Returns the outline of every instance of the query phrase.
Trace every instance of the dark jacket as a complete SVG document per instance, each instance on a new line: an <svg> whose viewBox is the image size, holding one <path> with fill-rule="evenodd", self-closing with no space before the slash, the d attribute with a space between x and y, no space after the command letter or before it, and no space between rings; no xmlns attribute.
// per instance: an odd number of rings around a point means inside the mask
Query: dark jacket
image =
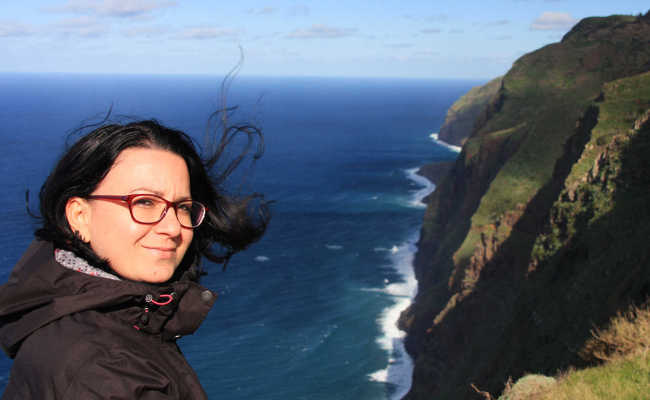
<svg viewBox="0 0 650 400"><path fill-rule="evenodd" d="M35 240L15 267L7 283L0 287L0 344L9 357L15 358L9 382L2 399L207 399L196 375L176 345L176 339L183 335L192 334L203 320L215 301L216 295L191 281L180 281L161 286L95 277L65 267L54 261L52 244ZM156 306L154 302L164 303L172 298L169 304Z"/></svg>

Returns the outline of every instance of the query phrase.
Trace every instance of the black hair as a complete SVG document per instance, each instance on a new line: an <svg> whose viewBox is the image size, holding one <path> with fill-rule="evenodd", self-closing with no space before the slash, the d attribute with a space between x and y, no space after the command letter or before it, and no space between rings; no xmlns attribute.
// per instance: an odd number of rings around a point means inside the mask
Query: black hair
<svg viewBox="0 0 650 400"><path fill-rule="evenodd" d="M44 183L40 191L40 211L43 225L34 233L38 238L52 242L56 247L72 251L95 266L110 271L110 262L97 256L88 243L83 241L68 223L65 210L68 200L73 197L85 197L91 194L106 175L121 152L129 148L152 148L170 151L180 156L185 160L189 172L191 197L207 206L208 212L204 221L194 232L193 239L173 279L178 279L184 275L187 279L197 280L201 273L199 263L202 257L226 265L231 256L259 239L265 230L270 218L268 204L260 194L242 195L229 195L223 186L230 173L239 165L256 141L258 147L252 159L257 160L263 152L263 138L260 130L251 125L226 126L226 115L233 109L224 109L214 113L208 122L219 121L219 125L212 130L208 123L208 131L214 139L206 145L203 157L197 152L197 148L191 138L184 132L164 126L155 120L144 120L122 124L116 123L107 123L108 117L93 130L82 137L66 151ZM241 152L218 171L214 171L216 164L223 161L225 150L234 139L242 135L247 136L248 143Z"/></svg>

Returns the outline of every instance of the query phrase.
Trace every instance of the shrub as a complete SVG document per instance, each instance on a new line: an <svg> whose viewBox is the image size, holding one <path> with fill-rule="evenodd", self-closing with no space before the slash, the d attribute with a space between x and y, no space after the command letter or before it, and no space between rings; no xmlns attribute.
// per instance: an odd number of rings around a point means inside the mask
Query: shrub
<svg viewBox="0 0 650 400"><path fill-rule="evenodd" d="M624 312L619 312L604 329L600 329L596 328L592 330L592 338L588 340L579 354L585 361L610 361L631 354L642 354L647 353L650 348L650 301L647 301L643 306L639 307L633 306L628 310Z"/></svg>

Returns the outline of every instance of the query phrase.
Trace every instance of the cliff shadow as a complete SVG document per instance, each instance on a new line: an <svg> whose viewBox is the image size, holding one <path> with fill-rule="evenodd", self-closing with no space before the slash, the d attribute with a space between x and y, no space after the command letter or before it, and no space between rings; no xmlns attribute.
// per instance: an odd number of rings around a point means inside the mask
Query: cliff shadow
<svg viewBox="0 0 650 400"><path fill-rule="evenodd" d="M650 296L650 249L646 243L650 235L650 144L650 122L646 124L621 147L617 175L594 184L593 193L585 193L589 202L606 201L598 198L608 184L607 179L614 179L616 190L612 193L610 211L596 218L588 206L580 210L581 215L576 234L533 271L529 271L531 253L535 240L549 219L549 210L560 193L571 165L577 160L586 140L578 136L567 142L568 150L573 148L581 151L567 151L556 165L554 177L528 205L509 236L489 263L484 266L474 290L446 316L430 340L437 340L436 349L446 348L443 353L448 365L458 365L440 376L447 388L454 387L469 399L477 396L468 386L473 383L483 390L499 393L510 376L515 379L529 372L553 375L572 366L582 367L588 364L577 355L595 328L603 328L613 316L633 304L640 305ZM445 398L445 393L453 398L455 392L442 389L440 398Z"/></svg>

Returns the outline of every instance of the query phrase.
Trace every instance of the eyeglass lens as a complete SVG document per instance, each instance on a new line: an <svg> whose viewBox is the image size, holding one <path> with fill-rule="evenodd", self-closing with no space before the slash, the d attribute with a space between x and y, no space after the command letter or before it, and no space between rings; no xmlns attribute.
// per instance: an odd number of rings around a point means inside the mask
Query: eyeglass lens
<svg viewBox="0 0 650 400"><path fill-rule="evenodd" d="M146 195L133 197L130 205L133 218L137 221L143 223L154 223L161 220L167 207L167 203L158 197ZM200 203L195 201L188 200L177 203L175 209L177 218L180 224L185 227L197 227L202 222L205 212L204 206Z"/></svg>

